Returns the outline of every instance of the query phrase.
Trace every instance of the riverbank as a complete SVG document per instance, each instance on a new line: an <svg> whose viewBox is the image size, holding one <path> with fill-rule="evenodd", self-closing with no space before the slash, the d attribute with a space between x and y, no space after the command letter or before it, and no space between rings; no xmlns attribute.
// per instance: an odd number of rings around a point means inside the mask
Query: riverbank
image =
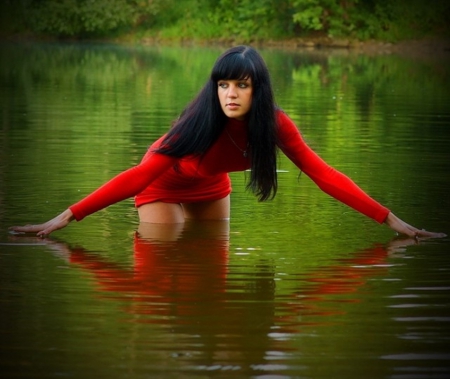
<svg viewBox="0 0 450 379"><path fill-rule="evenodd" d="M375 40L361 41L343 38L339 39L335 39L324 36L309 36L309 37L280 40L259 40L248 43L249 44L261 48L261 47L278 48L293 50L301 49L312 50L327 50L331 49L335 50L339 49L372 53L395 53L424 55L429 54L450 55L450 38L432 37L410 40L405 40L393 43ZM142 45L160 45L207 46L220 46L227 47L243 43L242 42L231 38L226 38L214 40L192 40L188 39L170 40L153 37L146 37L131 43ZM129 43L130 41L120 39L115 42L122 43Z"/></svg>
<svg viewBox="0 0 450 379"><path fill-rule="evenodd" d="M446 38L442 37L429 37L411 40L405 40L394 43L376 40L361 41L343 38L336 39L325 36L313 36L280 40L260 40L249 42L245 42L230 38L214 39L208 40L186 39L165 39L157 37L146 37L138 39L128 36L123 36L119 38L95 40L79 40L69 39L63 40L41 35L18 34L16 35L0 36L0 40L18 42L53 42L57 41L110 43L126 45L163 46L171 45L178 46L220 46L225 48L239 44L245 43L260 48L276 48L292 50L326 51L331 50L341 50L341 52L359 52L369 54L390 54L392 53L411 56L450 57L450 37Z"/></svg>

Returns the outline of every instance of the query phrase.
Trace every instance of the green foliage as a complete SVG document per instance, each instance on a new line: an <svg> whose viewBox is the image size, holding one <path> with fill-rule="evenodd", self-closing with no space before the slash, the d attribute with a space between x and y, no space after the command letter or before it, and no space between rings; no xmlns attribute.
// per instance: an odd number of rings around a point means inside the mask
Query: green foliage
<svg viewBox="0 0 450 379"><path fill-rule="evenodd" d="M174 1L170 8L160 12L155 29L160 37L174 39L189 38L193 38L197 36L201 36L205 34L203 28L210 32L213 27L206 16L210 8L211 2L198 0L185 0L183 1ZM215 38L219 35L210 33L205 37L210 38Z"/></svg>
<svg viewBox="0 0 450 379"><path fill-rule="evenodd" d="M136 18L136 5L135 1L117 0L63 0L59 1L49 0L36 3L28 13L30 23L34 30L65 36L80 36L104 34L125 26L133 24Z"/></svg>
<svg viewBox="0 0 450 379"><path fill-rule="evenodd" d="M260 0L256 6L253 0L212 0L208 1L194 0L184 0L183 5L183 11L175 23L166 27L159 34L164 37L179 38L195 38L199 39L218 38L233 39L247 42L263 38L275 38L288 35L288 31L292 29L289 11L289 0ZM177 12L175 7L171 12Z"/></svg>
<svg viewBox="0 0 450 379"><path fill-rule="evenodd" d="M419 37L429 34L448 34L450 7L450 0L433 0L432 4L418 0L262 0L256 2L252 0L24 0L17 2L11 0L0 3L2 32L16 33L23 29L55 36L74 37L115 36L119 34L131 34L143 37L150 35L168 39L225 39L244 42L268 39L289 38L317 33L333 37L342 37L364 39L374 38L394 41L399 39Z"/></svg>
<svg viewBox="0 0 450 379"><path fill-rule="evenodd" d="M397 0L393 2L385 0L380 0L375 2L373 8L366 11L374 14L372 22L367 24L367 29L371 29L374 37L385 39L397 40L404 38L413 38L432 33L434 30L438 31L443 28L448 28L450 21L450 3L446 0L434 0L432 4L418 0Z"/></svg>
<svg viewBox="0 0 450 379"><path fill-rule="evenodd" d="M268 38L282 34L282 32L276 22L276 18L278 7L285 5L287 1L260 0L255 7L255 1L249 0L220 0L217 8L209 15L214 24L222 26L222 30L226 36L239 38L248 41L257 38Z"/></svg>
<svg viewBox="0 0 450 379"><path fill-rule="evenodd" d="M418 0L374 0L370 1L350 0L292 0L293 13L293 21L302 32L314 30L322 31L330 36L339 36L354 37L363 39L372 38L377 38L393 40L416 37L447 27L449 23L450 3L446 0L435 0L432 4Z"/></svg>
<svg viewBox="0 0 450 379"><path fill-rule="evenodd" d="M359 0L349 0L345 1L339 0L293 0L293 7L294 11L293 18L294 22L301 31L315 30L322 31L331 36L345 36L352 35L357 27L358 16L359 12Z"/></svg>
<svg viewBox="0 0 450 379"><path fill-rule="evenodd" d="M324 11L322 7L317 5L317 2L310 2L310 4L304 4L306 5L310 5L303 8L300 7L301 11L294 13L293 18L294 23L297 23L301 28L315 30L319 30L323 29L322 17L323 11ZM294 3L300 3L298 0Z"/></svg>

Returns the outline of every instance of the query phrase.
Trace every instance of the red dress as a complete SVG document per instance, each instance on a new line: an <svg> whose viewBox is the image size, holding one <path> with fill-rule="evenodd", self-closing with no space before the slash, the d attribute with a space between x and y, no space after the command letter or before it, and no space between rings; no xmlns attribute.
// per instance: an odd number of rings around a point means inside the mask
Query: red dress
<svg viewBox="0 0 450 379"><path fill-rule="evenodd" d="M78 221L91 214L112 204L135 195L135 203L137 207L144 204L157 201L173 203L182 203L217 200L226 197L231 191L231 183L227 173L251 168L250 158L244 156L243 151L247 145L247 122L229 119L224 130L217 140L203 156L188 156L181 159L153 152L161 144L164 135L150 147L140 164L121 173L79 202L69 207ZM380 223L384 222L390 211L370 197L349 178L326 163L306 144L293 121L282 110L277 112L279 147L288 158L317 184L321 190L347 205Z"/></svg>

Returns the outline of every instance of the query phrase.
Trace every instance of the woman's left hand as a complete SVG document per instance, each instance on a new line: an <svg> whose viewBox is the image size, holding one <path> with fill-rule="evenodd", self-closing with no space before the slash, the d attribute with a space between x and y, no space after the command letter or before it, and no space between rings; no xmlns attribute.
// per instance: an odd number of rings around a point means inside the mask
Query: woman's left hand
<svg viewBox="0 0 450 379"><path fill-rule="evenodd" d="M410 237L417 238L443 238L447 236L445 233L440 233L427 231L424 229L418 229L408 224L390 212L386 218L385 223L392 229L398 233L406 235Z"/></svg>

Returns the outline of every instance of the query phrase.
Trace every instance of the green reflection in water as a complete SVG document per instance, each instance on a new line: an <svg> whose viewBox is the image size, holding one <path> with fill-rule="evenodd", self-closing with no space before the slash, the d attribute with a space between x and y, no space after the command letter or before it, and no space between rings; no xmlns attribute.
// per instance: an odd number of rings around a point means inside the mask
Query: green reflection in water
<svg viewBox="0 0 450 379"><path fill-rule="evenodd" d="M207 255L203 235L158 248L152 272L139 271L134 231L139 226L131 200L120 203L54 234L64 242L58 248L36 245L1 246L1 276L8 285L2 293L2 304L9 306L1 325L13 325L18 334L6 333L16 354L15 363L66 373L111 372L131 369L137 377L169 370L175 375L188 366L195 372L236 370L242 374L329 374L341 361L347 377L360 375L369 366L385 378L395 363L378 364L377 357L411 350L395 337L405 332L391 318L405 315L389 308L393 294L402 293L402 286L413 289L418 276L428 283L447 262L429 247L416 247L417 261L409 259L411 269L389 268L391 262L403 268L406 259L389 257L383 245L393 234L323 194L282 155L280 159L280 191L274 201L262 204L245 191L245 173L233 173L232 216L229 241L216 262L200 261L184 255L192 251ZM101 45L2 45L0 80L1 121L0 140L0 225L3 230L7 225L44 220L81 198L115 174L138 162L149 144L166 130L203 83L220 50L208 48L136 48ZM261 50L271 70L277 101L298 124L307 141L331 164L353 177L365 190L415 225L448 232L449 112L448 66L433 60L412 61L401 56L367 56L343 52L333 55L322 52L293 52ZM434 335L425 336L438 347L443 343ZM160 293L147 292L159 284ZM430 324L417 331L420 338ZM37 364L30 356L43 358ZM5 234L0 242L10 243Z"/></svg>
<svg viewBox="0 0 450 379"><path fill-rule="evenodd" d="M32 209L38 219L45 219L88 193L117 173L138 162L149 144L166 131L186 103L200 88L220 50L207 48L134 48L103 45L3 45L1 60L2 141L4 196L8 209L7 216L11 221L20 222L28 218L28 211ZM331 164L348 174L376 199L399 212L413 224L429 209L443 206L435 181L445 182L448 133L448 71L437 61L414 62L403 57L383 55L373 57L348 53L336 54L273 51L262 49L271 72L278 103L298 124L307 141ZM236 221L251 220L249 228L265 234L280 231L278 219L286 220L282 224L287 235L298 235L298 223L307 231L301 237L315 236L311 240L336 239L344 230L366 228L368 233L380 235L381 229L323 194L285 158L281 157L280 192L274 202L256 206L254 198L243 191L245 174L234 174L233 216ZM135 219L129 201L110 208L94 218L99 225L99 232L120 227L114 219L125 214L127 223ZM414 199L421 212L409 212L410 199ZM437 226L430 219L426 227ZM344 229L335 227L345 223Z"/></svg>

